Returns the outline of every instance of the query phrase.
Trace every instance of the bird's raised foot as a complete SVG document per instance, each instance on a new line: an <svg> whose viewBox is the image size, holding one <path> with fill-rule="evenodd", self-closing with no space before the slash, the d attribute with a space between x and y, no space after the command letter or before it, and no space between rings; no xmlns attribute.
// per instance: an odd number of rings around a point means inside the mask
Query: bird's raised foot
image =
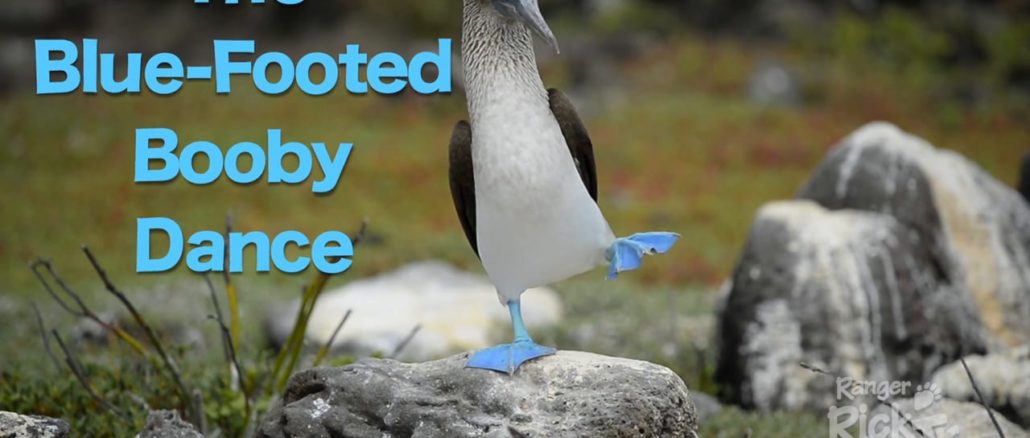
<svg viewBox="0 0 1030 438"><path fill-rule="evenodd" d="M556 349L539 345L532 341L518 341L508 344L503 344L477 351L470 356L466 364L466 368L473 368L486 369L509 374L513 374L522 364L536 358L556 354Z"/></svg>
<svg viewBox="0 0 1030 438"><path fill-rule="evenodd" d="M607 251L606 257L610 264L609 269L608 280L615 279L621 272L638 269L641 264L642 258L646 256L665 253L673 246L680 237L678 233L664 232L644 232L617 239Z"/></svg>

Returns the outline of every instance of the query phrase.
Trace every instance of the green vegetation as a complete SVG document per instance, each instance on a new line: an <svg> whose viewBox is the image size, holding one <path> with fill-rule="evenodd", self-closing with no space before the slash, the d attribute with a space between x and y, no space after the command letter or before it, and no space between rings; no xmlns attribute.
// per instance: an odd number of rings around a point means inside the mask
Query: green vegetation
<svg viewBox="0 0 1030 438"><path fill-rule="evenodd" d="M213 313L203 281L181 267L168 275L134 275L136 217L170 216L187 231L222 228L226 214L232 214L235 229L276 233L293 228L310 235L331 229L349 230L367 216L372 224L348 278L362 278L417 259L440 258L471 270L479 270L452 211L446 176L447 142L453 122L465 116L463 96L356 97L339 94L318 99L297 94L276 98L245 91L217 97L208 86L193 84L173 98L86 96L39 97L22 93L0 99L0 240L0 358L0 408L66 418L80 436L130 436L142 426L144 407L187 409L166 371L113 337L102 344L70 345L97 395L113 404L127 421L100 405L64 366L55 369L44 351L28 301L40 306L46 326L66 337L75 322L50 301L26 264L45 256L87 303L99 310L119 308L77 249L87 243L131 300L147 302L149 294L179 295L202 305L170 306L163 302L140 305L140 311L158 327L197 323L210 347L197 351L175 344L159 329L186 382L203 393L208 427L230 437L243 430L246 404L220 350L220 327L205 316ZM1027 22L1017 22L989 37L987 63L952 69L942 59L953 39L904 11L890 11L871 22L842 14L822 29L799 31L783 44L758 45L681 33L619 68L623 87L617 104L590 111L586 121L595 143L603 209L617 232L667 228L685 236L672 255L650 260L647 269L610 284L589 277L557 285L566 296L570 319L541 336L557 345L655 361L674 368L693 389L715 393L710 377L713 357L703 336L691 331L691 322L712 316L715 287L730 273L756 210L766 201L790 198L831 145L865 122L885 119L942 147L959 151L1004 182L1015 184L1018 160L1030 147L1030 98L1005 88L1004 79L1016 66L1026 66ZM266 128L281 127L287 139L355 143L354 156L337 192L327 196L312 195L307 187L237 186L223 180L202 188L180 181L158 186L132 184L134 128L152 126L173 127L185 141L202 138L224 145L259 138ZM238 345L247 383L271 374L276 354L264 350L258 322L266 304L296 297L308 276L246 274L232 278L239 295ZM704 427L704 436L816 436L826 433L822 417L796 414L761 415L729 409ZM766 58L781 59L802 78L805 100L795 107L768 107L747 100L747 83L755 67ZM549 85L565 86L569 71L551 64L543 72ZM624 11L634 24L654 19L654 10ZM419 5L431 30L440 8ZM953 97L971 87L986 98L970 101ZM614 33L622 21L606 17L603 29ZM340 365L353 359L328 356L326 364Z"/></svg>
<svg viewBox="0 0 1030 438"><path fill-rule="evenodd" d="M730 406L709 422L702 424L700 435L707 438L732 438L757 436L775 438L816 437L826 436L827 432L827 421L825 417L806 413L784 413L762 414L744 411Z"/></svg>
<svg viewBox="0 0 1030 438"><path fill-rule="evenodd" d="M33 302L32 307L41 344L52 364L64 378L49 390L40 390L53 382L24 377L19 371L4 371L0 379L0 406L19 412L49 413L54 417L70 419L76 431L93 431L95 436L122 436L140 428L150 409L174 409L184 413L184 418L204 434L249 437L276 396L284 391L289 378L299 366L319 366L327 355L335 334L322 346L311 362L301 363L305 351L304 334L316 302L332 275L317 272L313 282L305 288L289 340L273 357L260 350L254 354L240 349L239 331L230 328L240 326L239 308L232 304L238 291L229 276L224 276L225 301L229 302L229 316L223 314L220 294L208 275L204 277L213 311L208 318L217 324L224 360L223 366L188 356L188 348L181 343L171 350L154 325L110 279L102 265L87 247L82 250L107 292L112 295L132 318L132 329L105 320L70 287L48 261L40 260L30 266L49 296L70 315L95 323L109 343L105 348L90 353L104 357L104 362L83 365L75 348L70 348L58 330L50 330ZM367 222L352 237L355 247L365 237ZM335 357L329 364L340 367L354 360L349 357ZM91 409L107 417L103 423L95 423L97 415L82 415ZM348 311L337 328L337 333L350 315Z"/></svg>

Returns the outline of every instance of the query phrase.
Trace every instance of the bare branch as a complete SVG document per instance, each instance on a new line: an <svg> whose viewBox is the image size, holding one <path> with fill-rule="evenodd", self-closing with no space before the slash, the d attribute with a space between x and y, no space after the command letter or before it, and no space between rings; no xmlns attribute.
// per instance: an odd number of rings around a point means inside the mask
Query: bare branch
<svg viewBox="0 0 1030 438"><path fill-rule="evenodd" d="M209 319L217 321L224 341L229 349L229 356L231 361L231 365L235 371L235 374L240 391L244 397L245 407L245 411L248 418L250 417L251 407L251 402L249 394L245 384L244 375L243 371L231 342L231 335L229 329L224 324L209 314Z"/></svg>
<svg viewBox="0 0 1030 438"><path fill-rule="evenodd" d="M917 433L920 437L927 438L927 435L917 426L910 420L909 416L905 414L888 398L882 401L903 420L908 427ZM805 362L800 362L799 365L805 369L820 374L835 378L848 377L846 376L838 376L837 374L827 371Z"/></svg>
<svg viewBox="0 0 1030 438"><path fill-rule="evenodd" d="M57 371L61 371L61 367L60 363L52 350L43 320L35 302L31 302L31 306L35 316L37 327L41 336L46 353L56 368Z"/></svg>
<svg viewBox="0 0 1030 438"><path fill-rule="evenodd" d="M365 217L362 222L358 230L354 235L351 240L352 240L352 246L356 246L365 238L367 231L369 223L369 218Z"/></svg>
<svg viewBox="0 0 1030 438"><path fill-rule="evenodd" d="M338 324L329 338L319 351L312 364L313 367L318 367L321 363L321 362L331 349L338 334L351 315L353 309L348 309L348 310Z"/></svg>
<svg viewBox="0 0 1030 438"><path fill-rule="evenodd" d="M96 272L104 284L106 290L116 297L132 315L138 325L142 328L150 342L160 357L167 370L171 375L177 386L184 404L190 406L191 395L173 358L167 354L155 331L146 321L127 297L112 283L107 274L87 246L83 245L82 249ZM193 425L199 425L198 421L203 412L193 414Z"/></svg>
<svg viewBox="0 0 1030 438"><path fill-rule="evenodd" d="M222 272L224 280L227 284L231 282L230 277L229 269L230 263L229 257L230 255L229 246L225 245L224 249L225 249L223 270ZM231 214L226 214L225 224L226 236L227 242L229 237L232 232L232 225L233 219Z"/></svg>
<svg viewBox="0 0 1030 438"><path fill-rule="evenodd" d="M422 325L417 324L412 330L396 347L390 356L387 357L392 358L397 358L403 350L413 339L420 330Z"/></svg>
<svg viewBox="0 0 1030 438"><path fill-rule="evenodd" d="M984 407L993 425L1001 438L1005 438L1004 433L994 414L992 409L987 404L964 358L960 358L961 363L976 395L980 404Z"/></svg>
<svg viewBox="0 0 1030 438"><path fill-rule="evenodd" d="M194 389L192 395L192 405L194 412L202 413L197 417L199 423L195 424L197 432L200 432L201 436L207 436L208 434L207 420L204 414L204 404L203 393L198 389ZM249 422L249 413L247 419Z"/></svg>
<svg viewBox="0 0 1030 438"><path fill-rule="evenodd" d="M40 259L30 264L31 268L52 298L64 309L73 316L81 318L88 318L125 342L142 356L147 357L145 349L137 339L119 327L109 323L98 316L92 309L88 307L77 293L70 288L56 272L49 261ZM39 271L40 266L46 270L51 279L60 287L61 291L71 299L79 309L75 310L57 294Z"/></svg>
<svg viewBox="0 0 1030 438"><path fill-rule="evenodd" d="M79 308L83 309L85 306L75 293L70 290L53 270L49 260L39 259L30 264L30 268L44 287L47 292L61 307L74 316L81 317L87 316L81 311L75 311L53 290L48 282L39 271L40 266L49 272L52 279L71 297L75 300Z"/></svg>
<svg viewBox="0 0 1030 438"><path fill-rule="evenodd" d="M249 422L251 411L251 403L248 389L246 388L243 371L237 356L230 330L225 324L214 286L207 274L204 274L203 277L209 289L211 298L215 309L215 316L208 316L216 321L220 329L221 338L227 359L235 372L234 373L237 379L237 383L244 398L245 406L245 413Z"/></svg>
<svg viewBox="0 0 1030 438"><path fill-rule="evenodd" d="M238 300L238 293L231 279L230 266L230 256L229 245L225 245L224 263L222 273L227 295L230 318L230 331L231 335L230 339L233 343L233 349L238 347L237 343L241 336L240 318ZM226 236L225 234L226 242L228 242L233 229L232 225L233 219L231 214L227 214L225 224Z"/></svg>
<svg viewBox="0 0 1030 438"><path fill-rule="evenodd" d="M65 356L67 364L79 383L86 390L88 394L104 407L113 413L120 419L126 422L130 422L130 419L107 400L97 394L89 383L81 366L77 361L72 354L66 347L62 339L56 330L52 330L52 334L57 341L60 348Z"/></svg>
<svg viewBox="0 0 1030 438"><path fill-rule="evenodd" d="M207 273L204 273L202 276L208 288L215 313L209 317L214 316L215 319L219 326L225 326L221 307L217 298L216 290ZM230 353L233 348L231 344L231 333L229 337L227 337L222 333L220 333L220 338L223 342L223 351L226 361L231 363L232 359Z"/></svg>

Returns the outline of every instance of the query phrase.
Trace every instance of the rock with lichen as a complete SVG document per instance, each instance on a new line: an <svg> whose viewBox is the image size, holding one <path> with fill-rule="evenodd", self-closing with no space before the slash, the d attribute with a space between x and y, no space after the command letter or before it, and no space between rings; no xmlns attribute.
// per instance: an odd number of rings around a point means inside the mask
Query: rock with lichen
<svg viewBox="0 0 1030 438"><path fill-rule="evenodd" d="M320 436L374 437L391 436L452 437L634 437L639 436L696 437L698 424L690 393L681 379L667 368L646 362L561 350L558 354L527 362L513 376L480 369L465 369L466 353L436 361L410 364L389 360L368 360L342 368L324 368L305 371L292 376L280 405L264 418L259 437Z"/></svg>
<svg viewBox="0 0 1030 438"><path fill-rule="evenodd" d="M69 436L69 424L63 420L43 416L33 415L23 415L11 412L0 411L0 437L21 438L63 438Z"/></svg>

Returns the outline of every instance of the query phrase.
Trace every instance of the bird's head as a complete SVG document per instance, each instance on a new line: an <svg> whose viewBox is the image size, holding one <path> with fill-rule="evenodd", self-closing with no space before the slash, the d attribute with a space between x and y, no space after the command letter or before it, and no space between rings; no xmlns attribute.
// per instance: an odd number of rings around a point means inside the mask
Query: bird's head
<svg viewBox="0 0 1030 438"><path fill-rule="evenodd" d="M556 52L560 52L556 38L541 14L537 0L490 0L493 4L494 8L503 16L509 19L515 20L525 25L550 45Z"/></svg>

